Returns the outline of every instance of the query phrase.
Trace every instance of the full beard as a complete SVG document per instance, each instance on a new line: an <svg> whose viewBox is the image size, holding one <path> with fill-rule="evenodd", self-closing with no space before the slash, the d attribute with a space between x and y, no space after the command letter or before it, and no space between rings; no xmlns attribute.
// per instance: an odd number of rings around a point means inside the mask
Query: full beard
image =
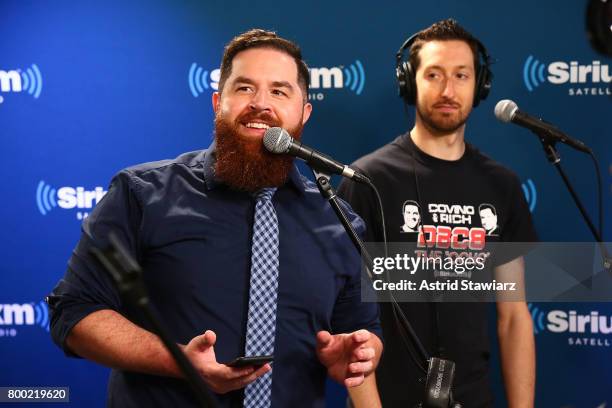
<svg viewBox="0 0 612 408"><path fill-rule="evenodd" d="M286 155L280 155L271 153L264 148L262 139L242 136L239 132L239 122L231 123L218 113L215 118L216 157L215 176L232 188L238 190L254 192L267 187L280 187L285 183L293 166L293 157ZM268 115L259 115L242 116L239 120L258 119L263 120L271 126L278 126ZM300 140L303 126L301 124L294 129L286 129L295 139Z"/></svg>
<svg viewBox="0 0 612 408"><path fill-rule="evenodd" d="M425 125L434 134L444 136L455 132L465 124L469 115L469 111L465 115L461 109L459 109L456 114L451 115L449 114L437 113L432 109L428 109L420 104L417 104L416 109L418 114Z"/></svg>

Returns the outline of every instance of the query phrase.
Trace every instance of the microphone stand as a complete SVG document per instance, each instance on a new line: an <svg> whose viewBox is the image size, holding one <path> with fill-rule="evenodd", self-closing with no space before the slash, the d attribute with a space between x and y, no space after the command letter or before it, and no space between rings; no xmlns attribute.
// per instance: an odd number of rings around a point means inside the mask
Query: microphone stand
<svg viewBox="0 0 612 408"><path fill-rule="evenodd" d="M555 146L556 144L556 140L550 137L543 131L539 132L535 131L534 132L539 138L541 142L547 158L550 163L554 165L560 175L580 212L588 227L595 239L598 243L601 251L604 269L612 273L612 260L603 242L602 237L595 227L587 212L572 185L569 179L560 164L561 158Z"/></svg>
<svg viewBox="0 0 612 408"><path fill-rule="evenodd" d="M115 234L109 233L110 248L103 250L94 247L90 251L111 276L117 285L122 302L130 305L143 312L145 318L153 328L154 333L159 336L190 384L201 407L206 408L215 408L216 405L209 394L208 389L201 376L172 338L167 330L155 313L148 297L142 278L142 271L139 265L130 255Z"/></svg>
<svg viewBox="0 0 612 408"><path fill-rule="evenodd" d="M315 177L316 182L319 189L324 198L328 201L341 222L343 226L357 250L359 251L363 259L368 277L372 279L373 262L371 256L360 237L358 235L339 204L337 196L330 182L330 174L311 168ZM405 320L407 331L413 342L417 347L422 361L426 363L430 357L411 326L407 320ZM391 292L388 294L393 307L401 310L397 301Z"/></svg>
<svg viewBox="0 0 612 408"><path fill-rule="evenodd" d="M462 408L461 404L453 400L451 390L454 377L455 365L452 361L430 356L421 342L416 333L405 316L393 294L389 292L388 297L395 312L404 318L398 320L407 334L419 353L421 360L421 364L428 366L425 382L425 402L418 405L418 407L431 408ZM372 279L373 262L371 256L342 209L335 192L330 182L331 177L329 173L318 170L311 166L318 188L322 195L330 204L356 248L361 254L369 278ZM433 383L437 380L437 384Z"/></svg>

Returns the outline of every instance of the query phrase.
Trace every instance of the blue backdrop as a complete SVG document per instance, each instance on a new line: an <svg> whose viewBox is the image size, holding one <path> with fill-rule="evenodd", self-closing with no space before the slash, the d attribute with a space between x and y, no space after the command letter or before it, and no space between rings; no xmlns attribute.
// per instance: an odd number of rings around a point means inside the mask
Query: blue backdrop
<svg viewBox="0 0 612 408"><path fill-rule="evenodd" d="M223 45L238 33L253 27L272 29L301 45L314 82L309 94L315 109L303 136L307 143L348 163L393 139L412 125L412 112L405 112L396 92L393 55L406 37L442 18L453 17L482 40L495 60L492 95L472 113L466 133L468 140L519 174L541 238L550 241L588 241L592 238L554 169L548 164L538 141L525 130L498 122L491 113L497 100L514 99L524 111L540 115L591 146L597 155L604 173L604 208L609 210L612 203L612 132L611 59L596 54L587 43L584 25L586 1L516 0L511 7L488 1L459 2L444 0L417 3L382 1L360 4L352 1L289 3L274 1L260 3L203 1L26 1L2 0L0 7L0 123L2 127L0 171L6 176L0 186L3 208L0 236L2 252L0 302L0 386L70 386L72 406L103 406L108 370L88 362L67 358L49 341L47 309L42 300L63 274L67 260L79 236L79 225L105 190L112 175L127 165L177 156L181 152L207 147L212 135L211 93L216 89ZM547 328L548 315L556 310L588 315L594 310L612 320L611 304L538 304L529 305L536 322L538 360L537 407L604 407L612 404L611 333L553 332ZM588 158L561 145L562 160L590 214L596 215L595 172ZM343 389L330 383L329 406L342 406ZM610 239L612 220L608 216L603 233ZM504 400L499 377L496 386L500 406Z"/></svg>

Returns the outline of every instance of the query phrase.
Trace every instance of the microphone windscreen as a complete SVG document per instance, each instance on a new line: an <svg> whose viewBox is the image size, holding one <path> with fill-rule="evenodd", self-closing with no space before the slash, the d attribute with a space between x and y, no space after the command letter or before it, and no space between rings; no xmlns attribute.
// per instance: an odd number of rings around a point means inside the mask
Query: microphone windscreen
<svg viewBox="0 0 612 408"><path fill-rule="evenodd" d="M497 119L503 122L509 123L513 118L515 113L518 108L517 104L511 100L506 99L504 100L500 100L496 105L494 111L495 115Z"/></svg>
<svg viewBox="0 0 612 408"><path fill-rule="evenodd" d="M264 135L263 140L264 147L269 151L273 153L279 154L283 154L288 152L290 145L292 141L292 137L283 129L279 127L272 127L267 129Z"/></svg>

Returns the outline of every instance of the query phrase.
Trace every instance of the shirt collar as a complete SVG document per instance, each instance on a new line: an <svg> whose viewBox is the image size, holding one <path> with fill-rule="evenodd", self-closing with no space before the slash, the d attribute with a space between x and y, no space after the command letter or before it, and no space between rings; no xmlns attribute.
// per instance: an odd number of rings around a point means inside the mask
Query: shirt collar
<svg viewBox="0 0 612 408"><path fill-rule="evenodd" d="M221 180L217 178L215 174L216 152L216 143L214 139L210 146L204 152L204 156L202 160L204 179L207 190L211 190L219 186L224 184ZM297 192L304 194L306 189L305 181L294 162L289 174L288 181L284 184L293 186Z"/></svg>

